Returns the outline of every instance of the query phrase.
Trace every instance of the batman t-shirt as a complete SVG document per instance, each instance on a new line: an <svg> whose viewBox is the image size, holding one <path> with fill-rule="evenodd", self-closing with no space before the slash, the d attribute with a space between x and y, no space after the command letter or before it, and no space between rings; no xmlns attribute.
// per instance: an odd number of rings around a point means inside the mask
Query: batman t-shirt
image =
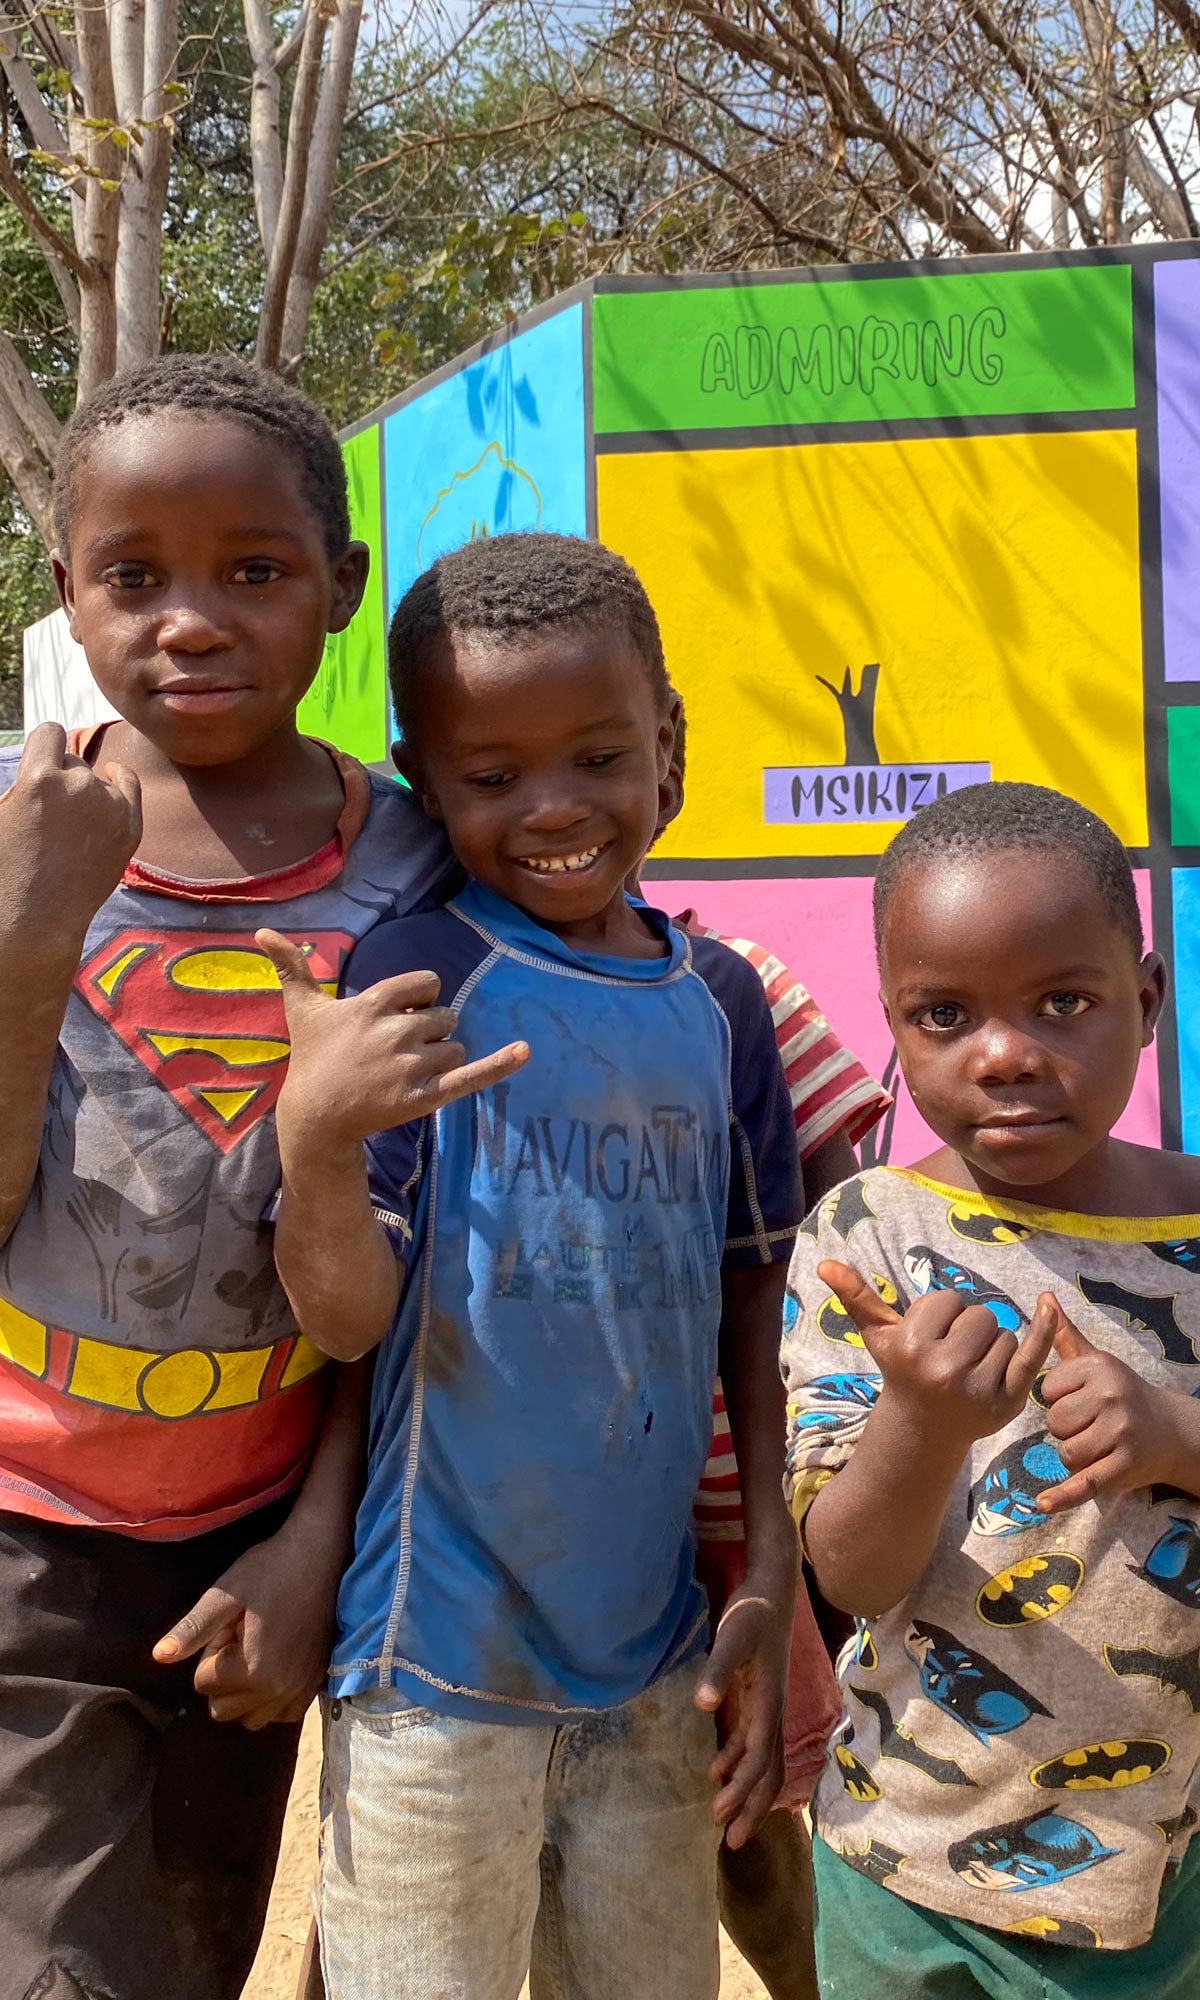
<svg viewBox="0 0 1200 2000"><path fill-rule="evenodd" d="M34 1188L0 1258L0 1510L153 1538L181 1538L221 1524L288 1492L300 1480L323 1414L322 1357L299 1334L274 1269L271 1228L262 1220L280 1180L273 1114L289 1052L279 979L253 937L265 925L294 939L331 993L354 944L382 917L406 912L431 892L451 863L444 841L404 789L332 751L345 790L344 808L332 840L310 859L266 875L216 884L169 878L135 862L91 923L59 1037ZM17 752L0 753L0 791L14 778Z"/></svg>
<svg viewBox="0 0 1200 2000"><path fill-rule="evenodd" d="M970 1450L950 1495L934 1556L909 1595L882 1616L860 1622L837 1667L845 1708L813 1805L817 1831L845 1862L899 1895L932 1911L1046 1942L1124 1950L1151 1935L1164 1871L1181 1859L1197 1823L1200 1751L1200 1499L1155 1486L1047 1517L1036 1510L1037 1495L1068 1476L1049 1433L1040 1377L1020 1417ZM1120 1357L1152 1386L1182 1395L1200 1394L1200 1215L1154 1219L1080 1216L971 1195L886 1167L854 1177L825 1199L803 1225L790 1269L783 1349L789 1401L788 1489L799 1520L822 1484L848 1462L881 1390L881 1377L844 1310L816 1275L822 1259L848 1262L901 1312L920 1292L950 1288L989 1309L1015 1335L1029 1326L1040 1293L1050 1289L1088 1340Z"/></svg>

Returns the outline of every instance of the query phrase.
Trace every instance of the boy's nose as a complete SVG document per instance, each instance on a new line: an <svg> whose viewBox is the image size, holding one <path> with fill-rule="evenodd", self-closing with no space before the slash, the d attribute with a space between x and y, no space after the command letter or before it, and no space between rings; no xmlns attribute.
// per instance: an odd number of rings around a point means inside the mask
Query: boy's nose
<svg viewBox="0 0 1200 2000"><path fill-rule="evenodd" d="M157 638L159 649L165 653L203 654L216 650L226 650L232 643L231 637L198 601L189 600L176 603L165 608L159 620Z"/></svg>
<svg viewBox="0 0 1200 2000"><path fill-rule="evenodd" d="M537 832L562 831L581 824L590 816L590 808L587 803L571 796L566 792L555 789L545 791L528 801L524 821L528 830Z"/></svg>
<svg viewBox="0 0 1200 2000"><path fill-rule="evenodd" d="M1044 1052L1036 1040L1010 1022L996 1021L985 1024L976 1037L973 1067L976 1080L982 1083L1012 1083L1038 1075L1044 1067Z"/></svg>

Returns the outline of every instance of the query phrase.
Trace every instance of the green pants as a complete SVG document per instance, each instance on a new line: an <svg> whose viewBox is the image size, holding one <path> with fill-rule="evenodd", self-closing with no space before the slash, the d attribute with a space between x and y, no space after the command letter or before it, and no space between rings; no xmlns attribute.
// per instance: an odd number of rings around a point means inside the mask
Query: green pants
<svg viewBox="0 0 1200 2000"><path fill-rule="evenodd" d="M1042 1944L942 1916L909 1902L854 1870L825 1843L813 1836L817 1954L820 2000L1133 2000L1200 2000L1200 1836L1193 1840L1178 1871L1164 1883L1154 1933L1144 1944L1121 1952Z"/></svg>

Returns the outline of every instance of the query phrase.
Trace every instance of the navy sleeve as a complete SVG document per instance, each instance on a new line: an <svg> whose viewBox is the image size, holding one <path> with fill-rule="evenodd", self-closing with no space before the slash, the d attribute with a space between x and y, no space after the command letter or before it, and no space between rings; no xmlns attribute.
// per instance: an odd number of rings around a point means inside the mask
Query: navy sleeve
<svg viewBox="0 0 1200 2000"><path fill-rule="evenodd" d="M352 997L388 978L407 972L433 970L441 982L440 1004L453 1007L461 990L489 949L478 934L446 908L377 924L353 950L342 973L341 997ZM371 1203L400 1257L407 1259L412 1242L413 1212L428 1159L433 1120L426 1119L373 1134L366 1146Z"/></svg>
<svg viewBox="0 0 1200 2000"><path fill-rule="evenodd" d="M791 1099L780 1058L769 1003L756 970L740 955L717 940L692 938L693 963L728 1020L731 1039L731 1174L724 1262L726 1268L787 1260L805 1211Z"/></svg>

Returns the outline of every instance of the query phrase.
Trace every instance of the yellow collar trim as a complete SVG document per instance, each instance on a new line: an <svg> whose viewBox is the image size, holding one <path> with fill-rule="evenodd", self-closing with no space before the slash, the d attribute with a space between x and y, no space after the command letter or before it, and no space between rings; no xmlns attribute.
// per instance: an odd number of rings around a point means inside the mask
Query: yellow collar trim
<svg viewBox="0 0 1200 2000"><path fill-rule="evenodd" d="M889 1167L884 1170L976 1213L1023 1223L1049 1233L1108 1242L1155 1242L1200 1236L1200 1214L1159 1217L1126 1217L1091 1215L1052 1209L1018 1201L1002 1201L936 1181L908 1168Z"/></svg>

